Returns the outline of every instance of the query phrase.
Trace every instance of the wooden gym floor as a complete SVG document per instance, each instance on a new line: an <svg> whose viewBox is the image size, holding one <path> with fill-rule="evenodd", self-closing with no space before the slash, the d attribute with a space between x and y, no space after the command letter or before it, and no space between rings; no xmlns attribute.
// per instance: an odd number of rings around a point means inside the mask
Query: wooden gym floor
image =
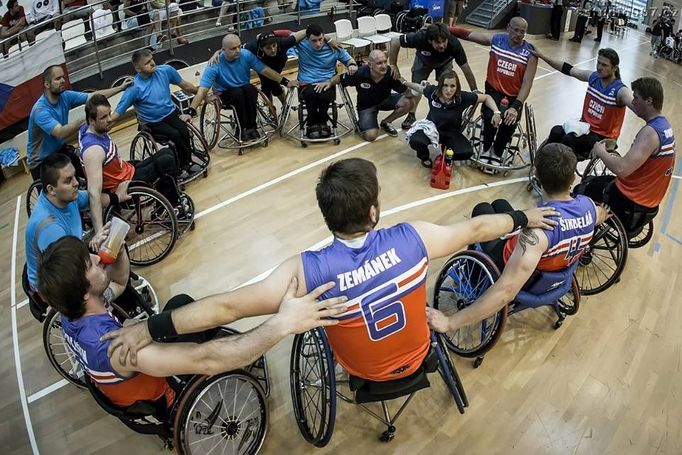
<svg viewBox="0 0 682 455"><path fill-rule="evenodd" d="M656 222L656 233L647 247L631 251L621 282L601 295L585 298L577 316L569 317L558 331L551 329L555 318L548 307L512 316L502 339L476 371L468 360L455 359L471 403L465 415L459 415L438 375L432 377L432 388L418 393L399 421L395 441L385 445L376 438L383 428L359 409L340 403L334 436L326 449L314 449L301 438L294 420L289 389L290 338L267 353L272 379L269 432L262 450L264 454L355 451L378 454L449 453L474 454L682 454L682 384L680 380L682 353L682 278L679 258L682 251L682 201L677 196L680 174L679 160L675 177ZM476 202L505 196L522 209L533 205L533 198L526 192L525 171L492 178L466 166L458 167L449 192L429 188L429 172L423 169L401 138L383 138L370 145L355 136L346 136L339 145L313 145L303 150L295 141L274 138L268 147L249 149L243 157L222 149L213 150L209 177L187 186L199 212L196 230L180 240L171 255L159 264L138 271L153 284L162 301L181 291L197 298L233 288L262 274L288 257L330 238L316 205L313 188L320 171L332 160L357 156L376 162L381 185L382 227L409 220L449 223L465 219ZM31 178L20 175L0 187L0 250L2 275L0 285L0 452L6 455L34 453L57 454L151 454L164 452L157 437L137 435L99 409L88 393L62 383L49 364L42 347L41 326L30 316L20 285L20 270L24 261L25 193ZM602 46L615 48L621 56L621 72L626 83L642 76L658 76L666 90L665 113L682 136L681 67L665 60L649 58L649 38L631 30L624 38L605 34ZM555 72L541 62L529 101L534 107L540 141L545 138L551 126L579 116L586 85ZM535 37L529 38L546 52L586 68L594 68L597 46L588 35L581 45L568 42L566 35L558 43ZM463 42L479 84L483 88L488 51L480 46ZM619 144L625 152L643 122L628 111ZM130 128L115 135L124 157L135 130ZM402 51L399 64L407 76L414 53ZM442 264L442 260L431 262L430 285ZM243 329L258 323L257 319L237 325ZM419 114L427 111L422 101Z"/></svg>

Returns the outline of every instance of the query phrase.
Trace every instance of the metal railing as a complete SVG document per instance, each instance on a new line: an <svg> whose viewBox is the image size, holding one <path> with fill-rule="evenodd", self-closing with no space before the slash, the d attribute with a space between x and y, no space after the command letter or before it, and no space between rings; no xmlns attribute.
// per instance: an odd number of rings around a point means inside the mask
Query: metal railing
<svg viewBox="0 0 682 455"><path fill-rule="evenodd" d="M64 33L71 25L69 19L73 17L73 11L55 17L23 29L16 35L0 40L0 44L8 45L18 36L26 36L33 33L38 41L41 34L50 29L56 30L61 33L69 75L72 82L97 74L102 80L105 71L127 61L135 50L151 46L156 51L167 50L172 57L180 44L177 40L183 37L190 40L223 36L229 30L225 25L217 26L216 21L220 15L221 6L202 6L203 0L198 0L200 8L184 11L172 9L167 2L164 9L153 9L149 1L142 5L146 10L139 14L135 12L140 5L128 7L121 6L117 9L97 16L104 17L103 21L96 20L94 12L109 4L107 0L94 0L85 7L91 10L87 20L89 27L83 22L83 32L78 34ZM297 6L298 0L281 1L265 0L248 0L229 3L231 7L221 19L223 24L233 24L236 33L246 30L286 22L295 22L300 25L301 20L328 14L337 15L353 14L353 2L346 3L327 1L321 3L319 10L302 12ZM149 23L128 28L131 19L137 19L149 15ZM16 52L22 52L30 44L20 39ZM263 18L257 18L251 11L258 7L263 8ZM102 36L102 28L108 30L110 26L114 31ZM68 41L76 41L77 45L69 46Z"/></svg>

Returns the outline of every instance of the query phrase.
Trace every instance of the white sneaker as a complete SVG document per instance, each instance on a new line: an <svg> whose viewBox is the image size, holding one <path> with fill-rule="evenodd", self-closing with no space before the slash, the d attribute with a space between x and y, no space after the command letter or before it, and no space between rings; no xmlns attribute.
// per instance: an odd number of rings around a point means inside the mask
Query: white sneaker
<svg viewBox="0 0 682 455"><path fill-rule="evenodd" d="M220 20L217 20L215 24L216 27L218 27L222 26L222 24Z"/></svg>

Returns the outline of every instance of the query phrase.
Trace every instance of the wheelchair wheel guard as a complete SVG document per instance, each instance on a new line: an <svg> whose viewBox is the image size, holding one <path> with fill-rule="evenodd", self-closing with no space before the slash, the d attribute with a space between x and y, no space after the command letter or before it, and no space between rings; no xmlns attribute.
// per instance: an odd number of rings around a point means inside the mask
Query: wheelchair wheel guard
<svg viewBox="0 0 682 455"><path fill-rule="evenodd" d="M579 259L579 264L575 275L582 295L592 295L602 292L618 281L626 263L628 252L627 236L624 228L618 217L612 216L606 220L603 224L596 226L592 239L587 250Z"/></svg>
<svg viewBox="0 0 682 455"><path fill-rule="evenodd" d="M43 345L47 356L51 364L60 375L69 382L82 389L87 388L84 378L85 372L73 353L66 343L63 332L60 313L50 308L44 321L42 334L43 338Z"/></svg>
<svg viewBox="0 0 682 455"><path fill-rule="evenodd" d="M42 190L42 182L39 180L37 180L32 182L27 191L26 198L26 209L27 215L29 218L35 205Z"/></svg>
<svg viewBox="0 0 682 455"><path fill-rule="evenodd" d="M431 333L432 343L437 351L439 364L438 371L451 394L457 406L460 413L464 415L465 409L469 405L467 397L456 369L451 359L445 338L443 334Z"/></svg>
<svg viewBox="0 0 682 455"><path fill-rule="evenodd" d="M130 161L142 161L145 159L150 157L158 152L158 147L154 139L148 131L140 131L133 139L130 146Z"/></svg>
<svg viewBox="0 0 682 455"><path fill-rule="evenodd" d="M440 272L434 288L433 306L449 316L471 305L500 277L496 266L485 254L475 251L466 251L456 254L448 260ZM480 322L444 334L445 341L449 349L460 356L469 357L478 357L491 349L500 337L507 319L507 305L496 314Z"/></svg>
<svg viewBox="0 0 682 455"><path fill-rule="evenodd" d="M295 417L299 428L304 438L309 442L318 447L324 447L330 440L334 429L336 410L336 383L333 357L324 330L319 328L295 336L292 348L290 367L290 384Z"/></svg>

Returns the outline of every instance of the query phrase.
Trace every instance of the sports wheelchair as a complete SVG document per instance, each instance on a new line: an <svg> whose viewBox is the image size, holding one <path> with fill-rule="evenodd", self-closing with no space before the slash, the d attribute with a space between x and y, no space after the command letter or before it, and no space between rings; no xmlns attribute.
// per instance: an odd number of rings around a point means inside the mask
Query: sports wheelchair
<svg viewBox="0 0 682 455"><path fill-rule="evenodd" d="M357 118L350 95L345 88L341 88L341 102L334 101L330 104L331 112L331 136L323 138L308 138L306 134L306 114L307 114L305 102L299 92L299 87L288 91L285 104L282 110L280 125L280 136L287 135L299 141L302 147L307 147L308 143L318 143L331 141L337 146L340 142L340 138L357 129ZM344 107L352 126L338 120L338 109ZM287 128L287 123L292 111L298 112L298 122L297 124ZM294 105L295 96L298 100L298 105ZM298 128L298 134L293 133ZM336 86L332 88L336 91Z"/></svg>
<svg viewBox="0 0 682 455"><path fill-rule="evenodd" d="M462 415L469 402L441 335L432 333L430 350L419 370L406 378L384 382L374 382L352 376L347 380L340 380L335 377L335 364L333 354L324 329L318 328L295 336L293 343L290 365L290 385L295 416L299 429L306 441L318 447L326 447L332 436L335 424L337 397L348 403L360 405L367 413L388 427L380 436L381 441L388 442L394 439L396 430L395 423L417 391L430 386L427 375L438 370ZM391 417L386 401L408 396L397 412ZM365 403L380 402L383 410L383 417L369 409ZM350 397L341 392L337 387L338 382L348 385L351 393Z"/></svg>
<svg viewBox="0 0 682 455"><path fill-rule="evenodd" d="M487 151L483 149L483 119L481 114L473 122L466 122L465 134L470 138L474 153L470 161L485 173L494 174L502 172L505 177L509 175L511 171L524 169L532 166L537 148L537 135L533 106L527 103L524 105L525 121L525 132L519 121L515 132L500 158L495 155L487 156L482 155Z"/></svg>
<svg viewBox="0 0 682 455"><path fill-rule="evenodd" d="M258 94L257 101L256 129L260 136L258 140L245 140L241 139L242 129L236 112L232 106L223 104L218 93L208 94L207 99L200 107L199 128L209 150L212 150L217 144L220 148L229 149L237 149L239 155L243 155L243 149L259 144L267 146L270 138L278 129L278 121L275 108L271 101L260 89L256 88Z"/></svg>
<svg viewBox="0 0 682 455"><path fill-rule="evenodd" d="M171 252L178 238L189 230L193 230L195 210L193 201L185 192L179 192L180 205L184 213L184 217L180 220L176 212L180 209L173 207L166 197L156 190L148 187L146 183L133 181L129 187L128 192L130 199L115 206L110 206L105 209L103 220L107 223L114 215L130 223L130 228L127 239L131 264L138 266L150 265L159 262ZM42 189L42 183L37 179L28 188L26 198L26 209L29 217ZM88 211L81 212L84 235L87 239L92 233L92 227ZM87 190L87 185L83 180L80 184L80 189Z"/></svg>
<svg viewBox="0 0 682 455"><path fill-rule="evenodd" d="M167 138L157 135L155 138L150 129L138 117L138 133L133 139L130 146L130 161L141 161L157 153L159 149L158 144L166 146L175 151L175 144ZM210 161L209 147L200 131L192 124L188 123L186 124L190 134L192 150L192 164L197 164L202 170L189 175L185 178L178 177L178 183L182 185L190 182L202 175L205 179L208 175L208 168Z"/></svg>
<svg viewBox="0 0 682 455"><path fill-rule="evenodd" d="M558 272L539 272L527 289L520 291L514 300L494 315L480 322L444 334L445 342L450 350L458 355L474 359L473 368L480 366L486 353L497 343L505 326L508 316L530 308L536 308L542 306L551 306L557 316L553 329L560 328L566 316L576 314L579 308L581 294L574 273L578 266L577 262L566 270ZM473 304L501 276L498 268L486 254L478 250L467 250L454 255L444 265L437 279L434 289L433 306L449 316Z"/></svg>
<svg viewBox="0 0 682 455"><path fill-rule="evenodd" d="M42 334L44 349L51 364L62 377L72 384L80 388L86 388L85 372L66 342L62 331L61 314L50 307L45 317ZM123 294L111 304L111 311L119 320L132 319L141 320L146 319L151 315L159 312L158 300L154 289L146 279L131 272L130 280ZM30 293L25 287L24 292L32 299L41 299L34 293ZM47 309L47 305L40 300L40 304Z"/></svg>
<svg viewBox="0 0 682 455"><path fill-rule="evenodd" d="M127 408L116 406L96 387L86 374L84 380L91 394L100 406L108 413L118 418L125 425L134 431L143 434L153 434L159 437L167 449L176 448L179 454L206 454L218 449L215 453L230 454L257 454L263 444L267 431L269 414L267 399L269 392L269 377L265 357L261 357L247 368L210 376L196 375L166 378L177 394L177 398L169 410L163 397L155 402L138 402ZM239 332L221 326L217 336L228 336Z"/></svg>

